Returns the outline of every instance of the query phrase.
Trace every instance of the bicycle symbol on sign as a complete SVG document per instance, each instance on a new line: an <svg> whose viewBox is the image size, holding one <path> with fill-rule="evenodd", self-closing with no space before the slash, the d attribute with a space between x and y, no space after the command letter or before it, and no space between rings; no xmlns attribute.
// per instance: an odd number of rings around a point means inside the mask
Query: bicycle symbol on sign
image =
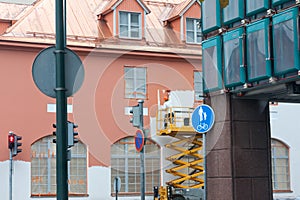
<svg viewBox="0 0 300 200"><path fill-rule="evenodd" d="M197 130L200 131L206 131L209 127L207 123L201 121L206 121L207 117L206 111L205 113L202 108L201 106L198 112L199 116L199 120L200 122L198 126L197 125Z"/></svg>
<svg viewBox="0 0 300 200"><path fill-rule="evenodd" d="M197 130L200 131L206 131L208 128L208 124L204 123L200 123L197 127Z"/></svg>

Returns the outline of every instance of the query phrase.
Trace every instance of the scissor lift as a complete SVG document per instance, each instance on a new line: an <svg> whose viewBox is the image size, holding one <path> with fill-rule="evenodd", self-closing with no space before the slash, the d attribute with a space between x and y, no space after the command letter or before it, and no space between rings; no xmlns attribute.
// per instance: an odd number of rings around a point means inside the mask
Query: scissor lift
<svg viewBox="0 0 300 200"><path fill-rule="evenodd" d="M203 165L204 161L203 151L202 134L196 133L193 128L191 123L191 118L194 108L182 107L171 107L173 108L161 109L158 111L157 120L157 134L161 136L169 136L173 137L177 139L176 141L166 145L167 148L178 151L178 153L167 158L165 158L174 164L171 168L166 170L166 172L171 174L176 178L173 180L167 182L166 184L175 188L183 188L187 189L194 188L202 188L204 185L204 169Z"/></svg>

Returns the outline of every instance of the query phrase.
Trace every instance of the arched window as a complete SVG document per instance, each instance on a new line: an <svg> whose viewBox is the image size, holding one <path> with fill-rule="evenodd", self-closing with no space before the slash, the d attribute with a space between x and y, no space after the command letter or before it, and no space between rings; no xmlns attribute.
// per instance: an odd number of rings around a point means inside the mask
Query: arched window
<svg viewBox="0 0 300 200"><path fill-rule="evenodd" d="M290 191L290 184L289 163L289 149L287 145L280 141L275 139L271 139L272 155L272 176L273 190L276 191Z"/></svg>
<svg viewBox="0 0 300 200"><path fill-rule="evenodd" d="M40 139L34 143L31 147L31 196L56 196L56 144L53 143L54 136L47 136ZM68 164L68 170L69 194L76 196L85 196L87 193L87 151L86 146L80 141L71 148L71 160Z"/></svg>
<svg viewBox="0 0 300 200"><path fill-rule="evenodd" d="M121 189L119 194L125 193L136 194L136 195L140 194L140 153L136 150L134 141L134 137L126 137L113 144L111 148L111 192L114 193L114 189L113 185L115 177L120 177L121 181ZM153 186L160 186L160 147L148 138L144 147L145 157L145 183L146 181L145 190L146 193L153 193Z"/></svg>

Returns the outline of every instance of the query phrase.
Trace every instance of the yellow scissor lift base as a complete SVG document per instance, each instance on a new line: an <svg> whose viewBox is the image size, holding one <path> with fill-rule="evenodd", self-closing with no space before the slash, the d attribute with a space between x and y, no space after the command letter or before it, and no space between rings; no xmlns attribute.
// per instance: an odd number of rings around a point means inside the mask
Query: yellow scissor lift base
<svg viewBox="0 0 300 200"><path fill-rule="evenodd" d="M173 163L173 167L165 171L171 174L177 178L168 182L167 181L167 185L172 186L176 188L202 188L204 185L204 169L203 164L204 158L202 152L203 145L202 140L202 135L195 132L191 124L191 115L194 108L184 108L180 107L176 108L169 108L169 110L159 110L157 118L157 135L162 136L170 136L179 140L166 145L166 147L180 152L167 158L166 159ZM167 113L173 113L171 114L165 114Z"/></svg>

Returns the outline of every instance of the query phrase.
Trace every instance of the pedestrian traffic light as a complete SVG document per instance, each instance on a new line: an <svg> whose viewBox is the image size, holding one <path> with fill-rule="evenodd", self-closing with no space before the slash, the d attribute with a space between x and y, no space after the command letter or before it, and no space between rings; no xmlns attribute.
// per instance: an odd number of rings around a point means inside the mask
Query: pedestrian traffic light
<svg viewBox="0 0 300 200"><path fill-rule="evenodd" d="M68 135L68 146L69 148L73 146L74 146L75 143L78 143L78 138L75 137L78 136L78 131L77 133L74 129L78 128L78 125L77 125L72 122L69 122L68 120L68 129L67 127L68 131L67 129Z"/></svg>
<svg viewBox="0 0 300 200"><path fill-rule="evenodd" d="M9 132L8 139L8 148L11 150L13 150L15 141L15 134L14 134L11 132Z"/></svg>
<svg viewBox="0 0 300 200"><path fill-rule="evenodd" d="M8 139L8 148L9 148L11 152L13 157L17 155L18 153L22 152L22 149L17 148L23 145L21 144L23 143L19 142L22 138L22 137L17 135L12 132L9 132Z"/></svg>
<svg viewBox="0 0 300 200"><path fill-rule="evenodd" d="M138 105L131 107L130 112L132 114L132 118L130 119L130 123L132 123L134 127L140 127L141 123L141 114L142 116L141 110L139 105L141 104L138 104Z"/></svg>
<svg viewBox="0 0 300 200"><path fill-rule="evenodd" d="M56 128L56 124L52 124L53 128L55 128L55 131L53 131L53 134L55 137L53 140L53 143L56 143Z"/></svg>

